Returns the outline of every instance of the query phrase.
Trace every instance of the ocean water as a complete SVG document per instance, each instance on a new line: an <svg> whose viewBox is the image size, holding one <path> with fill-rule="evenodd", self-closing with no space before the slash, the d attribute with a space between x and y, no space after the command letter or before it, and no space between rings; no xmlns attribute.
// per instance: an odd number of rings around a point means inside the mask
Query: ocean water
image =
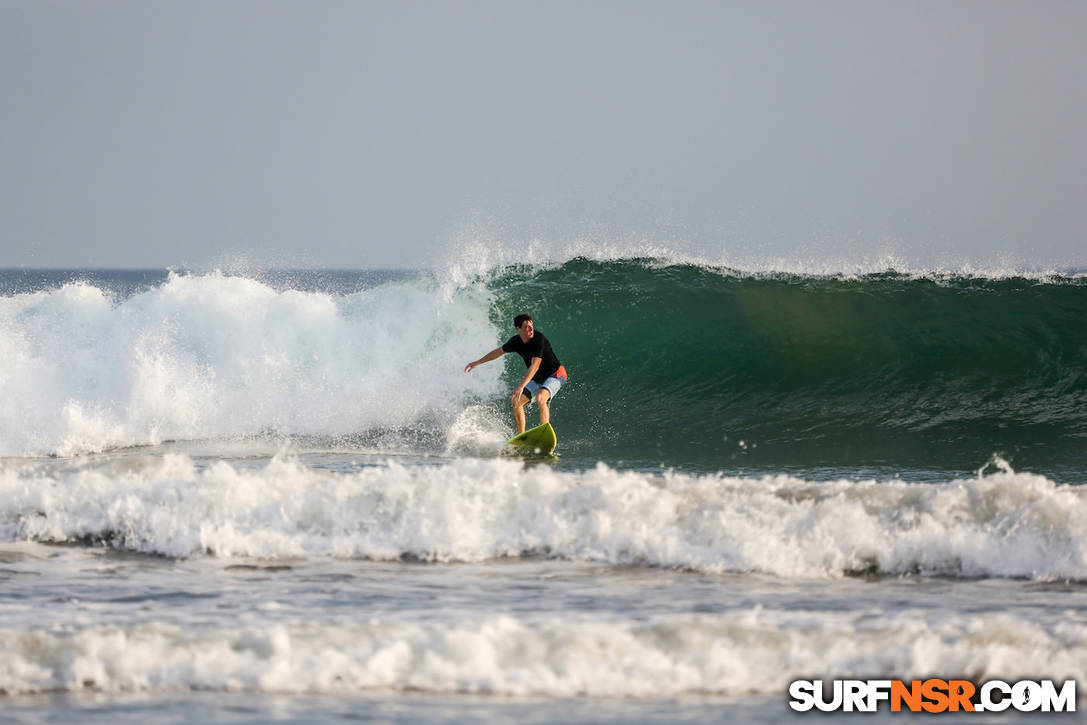
<svg viewBox="0 0 1087 725"><path fill-rule="evenodd" d="M0 722L42 722L789 722L806 717L786 705L789 681L817 678L1077 679L1081 696L1087 685L1087 281L1082 273L892 271L850 274L737 270L664 258L575 259L535 267L495 264L470 274L346 271L320 272L0 271ZM463 367L512 334L511 317L529 310L571 374L552 406L560 458L526 462L503 454L512 426L506 400L524 366L514 355L464 374ZM969 715L969 722L1052 721L1037 715ZM885 712L866 721L915 720Z"/></svg>

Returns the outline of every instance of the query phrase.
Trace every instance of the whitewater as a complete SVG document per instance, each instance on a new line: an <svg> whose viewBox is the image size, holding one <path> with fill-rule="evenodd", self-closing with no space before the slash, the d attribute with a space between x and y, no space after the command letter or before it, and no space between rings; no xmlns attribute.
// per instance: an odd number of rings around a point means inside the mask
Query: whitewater
<svg viewBox="0 0 1087 725"><path fill-rule="evenodd" d="M793 719L784 696L792 679L857 677L1075 680L1087 684L1087 277L1071 272L748 270L660 256L572 257L533 267L495 260L449 274L381 272L0 271L0 707L12 722L338 721L364 717L391 722L780 722ZM548 336L572 378L552 406L561 457L544 464L503 455L511 427L508 392L524 372L520 359L503 359L464 375L463 367L510 336L512 315L525 310Z"/></svg>

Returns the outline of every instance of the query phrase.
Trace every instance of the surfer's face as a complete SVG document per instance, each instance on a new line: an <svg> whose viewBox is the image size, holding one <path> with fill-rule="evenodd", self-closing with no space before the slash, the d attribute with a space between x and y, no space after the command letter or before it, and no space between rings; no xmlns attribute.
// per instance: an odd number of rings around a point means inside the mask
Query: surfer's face
<svg viewBox="0 0 1087 725"><path fill-rule="evenodd" d="M534 333L533 322L532 320L526 320L519 329L519 334L523 341L526 341L532 338Z"/></svg>

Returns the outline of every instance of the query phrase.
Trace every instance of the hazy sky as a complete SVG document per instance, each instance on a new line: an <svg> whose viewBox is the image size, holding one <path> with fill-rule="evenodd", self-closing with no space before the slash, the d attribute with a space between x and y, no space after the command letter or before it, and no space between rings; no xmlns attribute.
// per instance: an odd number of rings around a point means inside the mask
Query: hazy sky
<svg viewBox="0 0 1087 725"><path fill-rule="evenodd" d="M890 253L918 264L989 264L1005 259L1028 265L1087 266L1087 2L825 2L515 2L416 2L0 0L0 266L196 266L246 260L264 266L413 267L437 264L475 235L516 247L523 240L619 245L643 240L718 259L853 259Z"/></svg>

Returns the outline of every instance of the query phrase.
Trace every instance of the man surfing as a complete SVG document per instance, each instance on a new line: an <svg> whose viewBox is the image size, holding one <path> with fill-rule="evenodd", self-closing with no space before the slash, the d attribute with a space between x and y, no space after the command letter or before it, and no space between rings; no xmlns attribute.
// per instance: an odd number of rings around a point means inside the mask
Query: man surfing
<svg viewBox="0 0 1087 725"><path fill-rule="evenodd" d="M524 359L528 371L513 392L511 399L517 434L525 432L525 416L524 407L534 396L539 410L540 426L550 422L549 402L568 380L567 372L554 353L551 344L542 332L535 330L532 318L529 314L518 314L513 321L517 333L500 347L496 348L479 359L466 365L465 372L469 372L477 366L499 358L505 353L516 352Z"/></svg>

